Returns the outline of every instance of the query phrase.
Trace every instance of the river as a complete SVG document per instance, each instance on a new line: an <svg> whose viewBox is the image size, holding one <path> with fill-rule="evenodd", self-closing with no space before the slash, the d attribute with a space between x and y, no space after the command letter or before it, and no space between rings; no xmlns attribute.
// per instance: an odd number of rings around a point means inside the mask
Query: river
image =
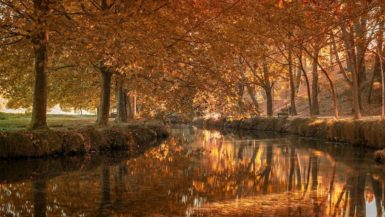
<svg viewBox="0 0 385 217"><path fill-rule="evenodd" d="M176 127L171 129L171 137L160 144L147 150L137 151L132 150L132 154L120 152L109 154L94 154L78 157L0 161L0 216L166 216L360 216L384 216L385 192L385 168L374 164L371 150L345 145L287 136L250 132L221 132L214 130L204 130L193 127Z"/></svg>

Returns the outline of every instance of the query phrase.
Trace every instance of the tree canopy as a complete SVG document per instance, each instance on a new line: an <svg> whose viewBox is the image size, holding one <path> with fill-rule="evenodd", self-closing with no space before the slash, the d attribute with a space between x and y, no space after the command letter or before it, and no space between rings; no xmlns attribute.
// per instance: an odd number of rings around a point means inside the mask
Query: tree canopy
<svg viewBox="0 0 385 217"><path fill-rule="evenodd" d="M141 116L154 116L166 113L181 113L191 117L215 113L246 116L261 115L271 115L285 108L292 115L298 114L298 101L305 99L309 115L320 115L320 91L328 92L333 115L338 118L340 114L340 82L347 85L351 103L351 115L360 119L367 88L370 102L375 82L383 82L384 33L385 5L381 0L349 0L327 1L291 0L227 0L223 1L195 0L176 1L172 0L61 0L0 0L0 91L2 96L8 100L8 107L32 109L31 129L46 128L46 109L58 104L64 109L81 109L98 112L98 125L107 125L111 108L116 108L118 121L127 121L138 109Z"/></svg>

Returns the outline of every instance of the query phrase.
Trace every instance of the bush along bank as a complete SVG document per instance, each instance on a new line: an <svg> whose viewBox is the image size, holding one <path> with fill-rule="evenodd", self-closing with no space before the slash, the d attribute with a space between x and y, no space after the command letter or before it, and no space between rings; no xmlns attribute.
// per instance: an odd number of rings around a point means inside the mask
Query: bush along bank
<svg viewBox="0 0 385 217"><path fill-rule="evenodd" d="M140 126L119 125L106 128L86 127L73 130L53 130L31 131L0 132L0 158L34 158L55 155L65 155L84 154L92 152L96 152L110 150L129 150L136 149L142 146L150 145L159 139L166 138L168 134L167 130L161 126L150 126L144 127Z"/></svg>
<svg viewBox="0 0 385 217"><path fill-rule="evenodd" d="M226 118L217 120L213 119L203 120L196 120L193 124L204 127L227 128L246 130L269 131L292 134L304 137L310 137L337 142L348 143L354 145L359 145L371 148L380 149L385 148L385 121L379 120L361 120L341 119L311 118L292 118L260 117L256 118L234 120Z"/></svg>

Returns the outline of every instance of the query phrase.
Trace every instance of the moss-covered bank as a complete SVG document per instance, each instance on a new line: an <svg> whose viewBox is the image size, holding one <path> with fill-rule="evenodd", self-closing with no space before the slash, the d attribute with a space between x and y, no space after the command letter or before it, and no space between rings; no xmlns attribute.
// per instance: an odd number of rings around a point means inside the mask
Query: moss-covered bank
<svg viewBox="0 0 385 217"><path fill-rule="evenodd" d="M380 149L385 147L385 121L379 120L361 120L341 119L339 120L323 118L278 118L274 117L268 118L261 118L233 120L224 118L217 120L212 119L195 121L195 124L206 127L225 128L241 129L263 131L272 131L282 133L287 133L305 137L312 137L331 141L347 143L354 145L361 145L372 148Z"/></svg>
<svg viewBox="0 0 385 217"><path fill-rule="evenodd" d="M164 138L168 136L167 130L160 126L146 126L118 125L113 127L105 128L86 127L73 130L55 130L33 131L0 132L0 158L31 158L55 155L64 155L83 154L107 150L129 150L137 148L139 146L144 146L153 142L160 138Z"/></svg>

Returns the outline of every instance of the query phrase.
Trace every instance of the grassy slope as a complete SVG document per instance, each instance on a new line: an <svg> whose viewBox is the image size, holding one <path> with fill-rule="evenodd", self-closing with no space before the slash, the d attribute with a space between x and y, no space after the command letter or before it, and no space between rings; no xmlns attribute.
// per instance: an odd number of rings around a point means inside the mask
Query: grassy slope
<svg viewBox="0 0 385 217"><path fill-rule="evenodd" d="M351 89L344 79L342 75L335 71L330 73L330 75L333 79L337 94L338 98L338 104L340 112L341 117L345 117L347 118L352 116L352 98ZM361 89L362 93L362 107L363 105L362 115L367 118L373 118L374 115L378 117L381 113L381 89L380 84L376 83L374 86L372 98L372 103L368 104L368 99L369 81L367 81L363 85ZM328 81L326 79L324 75L320 71L319 76L319 83L320 87L319 92L319 101L321 116L329 117L333 116L333 104ZM307 96L306 84L304 80L302 80L299 92L297 96L296 101L297 111L300 116L308 116L309 112ZM274 106L275 106L275 112L279 112L280 108L284 108L287 106L285 104L277 102ZM276 98L281 98L286 99L288 104L289 94L288 96L289 91L287 91L281 96L276 96ZM372 74L369 68L367 75L368 80L370 79ZM311 71L307 72L311 83L312 78ZM264 101L262 108L264 109L265 103Z"/></svg>
<svg viewBox="0 0 385 217"><path fill-rule="evenodd" d="M48 120L47 120L49 128L71 128L80 126L89 125L95 123L96 117L89 115L48 115ZM28 125L30 121L31 115L23 114L18 114L0 113L0 131L9 130L16 130L25 129Z"/></svg>

